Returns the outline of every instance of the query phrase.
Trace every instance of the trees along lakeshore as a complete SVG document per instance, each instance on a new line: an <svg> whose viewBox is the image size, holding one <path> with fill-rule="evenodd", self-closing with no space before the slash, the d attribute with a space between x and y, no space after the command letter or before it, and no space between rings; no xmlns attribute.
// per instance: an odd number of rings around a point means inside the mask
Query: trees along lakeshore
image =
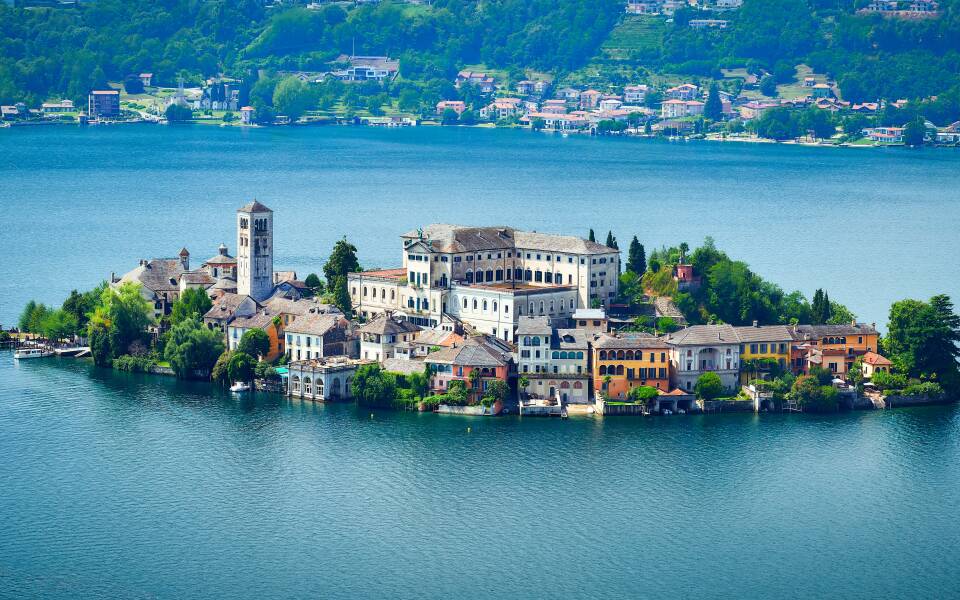
<svg viewBox="0 0 960 600"><path fill-rule="evenodd" d="M165 345L164 356L178 377L184 379L198 377L205 378L209 376L218 359L225 349L221 334L204 326L196 317L191 316L186 318L171 328L168 339Z"/></svg>
<svg viewBox="0 0 960 600"><path fill-rule="evenodd" d="M255 359L261 359L269 354L271 346L270 338L264 330L260 329L250 329L244 333L237 345L236 352L245 354Z"/></svg>
<svg viewBox="0 0 960 600"><path fill-rule="evenodd" d="M323 268L324 276L327 282L327 289L331 291L331 295L328 299L348 316L352 314L352 306L347 285L347 275L352 272L360 272L361 268L356 253L358 249L344 238L336 242L329 258Z"/></svg>
<svg viewBox="0 0 960 600"><path fill-rule="evenodd" d="M713 372L708 372L701 375L698 379L694 387L694 391L697 398L703 400L707 401L715 399L721 396L724 392L724 387L721 379L719 375Z"/></svg>
<svg viewBox="0 0 960 600"><path fill-rule="evenodd" d="M126 282L115 288L105 287L88 323L88 334L91 349L95 362L99 366L108 366L113 359L130 352L136 347L145 347L148 341L146 329L153 322L151 314L153 308L142 294L140 284Z"/></svg>
<svg viewBox="0 0 960 600"><path fill-rule="evenodd" d="M212 308L212 302L209 296L205 290L201 288L187 288L173 304L169 320L172 325L176 325L187 318L191 317L201 320L206 313Z"/></svg>
<svg viewBox="0 0 960 600"><path fill-rule="evenodd" d="M960 320L949 297L945 295L936 295L927 302L911 299L896 302L891 306L887 334L882 340L883 350L898 371L911 377L936 379L948 391L955 394L960 392L960 374L957 361L960 357Z"/></svg>

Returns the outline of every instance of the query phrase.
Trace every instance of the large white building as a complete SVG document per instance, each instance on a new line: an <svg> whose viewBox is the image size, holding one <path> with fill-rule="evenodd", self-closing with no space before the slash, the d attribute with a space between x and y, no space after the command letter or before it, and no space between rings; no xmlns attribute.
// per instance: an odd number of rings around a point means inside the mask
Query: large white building
<svg viewBox="0 0 960 600"><path fill-rule="evenodd" d="M670 334L663 339L669 344L673 371L673 383L675 387L687 392L692 392L700 376L708 372L714 372L719 375L724 387L729 390L736 390L738 385L741 339L734 327L725 324L721 325L695 325Z"/></svg>
<svg viewBox="0 0 960 600"><path fill-rule="evenodd" d="M522 231L507 227L476 227L437 224L402 235L403 268L350 274L348 278L350 296L355 310L366 318L387 311L402 313L414 323L427 327L437 327L446 315L464 322L481 332L512 342L518 319L522 316L542 315L558 321L567 319L579 308L608 303L617 294L619 251L581 238Z"/></svg>

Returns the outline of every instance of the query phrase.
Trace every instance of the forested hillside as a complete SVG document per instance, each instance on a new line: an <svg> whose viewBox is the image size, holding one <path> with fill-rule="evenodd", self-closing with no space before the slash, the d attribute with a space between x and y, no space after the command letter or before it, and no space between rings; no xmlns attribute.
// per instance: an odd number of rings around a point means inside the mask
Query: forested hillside
<svg viewBox="0 0 960 600"><path fill-rule="evenodd" d="M315 11L288 1L286 6L267 8L262 0L92 0L75 9L15 9L0 3L0 103L23 100L32 105L59 94L80 101L89 89L145 71L154 73L154 82L170 86L181 73L190 81L221 74L247 78L259 69L325 70L339 53L384 54L401 59L401 80L434 90L466 65L482 64L523 78L523 68L561 75L600 60L600 48L624 14L621 0L434 0L428 5L389 1L362 4L330 3ZM855 14L861 0L746 0L740 10L722 14L732 22L725 30L694 30L688 20L705 16L694 10L680 10L672 21L649 30L645 49L615 59L654 72L711 76L722 68L751 67L792 74L790 67L803 62L837 80L845 100L860 101L882 98L919 98L960 89L960 0L941 0L942 16L933 20L901 20Z"/></svg>

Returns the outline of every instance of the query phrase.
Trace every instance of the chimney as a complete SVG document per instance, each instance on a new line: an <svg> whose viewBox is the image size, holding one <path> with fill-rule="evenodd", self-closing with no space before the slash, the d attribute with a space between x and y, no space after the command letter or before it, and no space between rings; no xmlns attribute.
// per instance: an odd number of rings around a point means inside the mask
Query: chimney
<svg viewBox="0 0 960 600"><path fill-rule="evenodd" d="M857 325L857 322L854 318L851 322L851 326L854 327L858 326Z"/></svg>
<svg viewBox="0 0 960 600"><path fill-rule="evenodd" d="M753 320L753 327L757 328L759 327L759 323L758 320Z"/></svg>

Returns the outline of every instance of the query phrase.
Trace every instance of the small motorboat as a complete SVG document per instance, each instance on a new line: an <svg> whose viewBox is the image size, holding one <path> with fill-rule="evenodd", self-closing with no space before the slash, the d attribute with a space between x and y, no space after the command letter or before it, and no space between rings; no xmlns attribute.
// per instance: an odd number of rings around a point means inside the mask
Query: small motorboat
<svg viewBox="0 0 960 600"><path fill-rule="evenodd" d="M14 359L25 359L49 357L54 355L53 351L44 348L36 347L23 347L14 351Z"/></svg>
<svg viewBox="0 0 960 600"><path fill-rule="evenodd" d="M241 381L236 382L229 388L231 392L236 393L241 393L246 392L250 390L250 386L246 383Z"/></svg>

